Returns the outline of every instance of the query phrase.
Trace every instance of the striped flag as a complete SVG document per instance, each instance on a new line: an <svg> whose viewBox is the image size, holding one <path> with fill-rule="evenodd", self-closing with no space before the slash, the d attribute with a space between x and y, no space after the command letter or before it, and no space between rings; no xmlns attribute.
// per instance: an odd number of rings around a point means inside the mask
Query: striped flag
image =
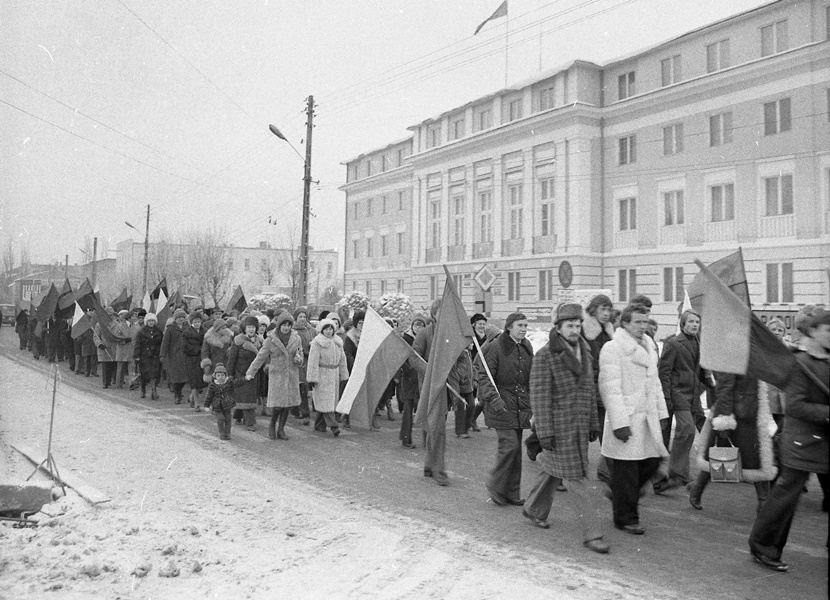
<svg viewBox="0 0 830 600"><path fill-rule="evenodd" d="M229 313L235 310L241 313L247 308L248 304L243 291L241 285L238 285L233 294L227 306L226 312Z"/></svg>
<svg viewBox="0 0 830 600"><path fill-rule="evenodd" d="M87 330L91 328L92 324L90 318L76 301L75 305L71 328L71 335L72 339L76 339L80 336Z"/></svg>
<svg viewBox="0 0 830 600"><path fill-rule="evenodd" d="M487 23L492 20L507 16L508 12L508 1L504 0L502 3L491 16L486 19L480 24L479 24L474 33L475 36L485 25Z"/></svg>
<svg viewBox="0 0 830 600"><path fill-rule="evenodd" d="M377 312L368 307L352 372L336 409L340 413L349 414L352 424L365 427L371 427L372 419L375 408L393 376L413 352L405 340L396 334Z"/></svg>

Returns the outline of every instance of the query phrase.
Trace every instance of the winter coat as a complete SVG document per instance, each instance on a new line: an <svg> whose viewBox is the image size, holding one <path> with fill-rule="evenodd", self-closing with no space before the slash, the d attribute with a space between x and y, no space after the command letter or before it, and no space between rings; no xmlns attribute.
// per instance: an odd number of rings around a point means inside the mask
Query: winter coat
<svg viewBox="0 0 830 600"><path fill-rule="evenodd" d="M29 318L28 314L21 311L16 317L15 322L15 331L19 336L21 335L25 336L27 333Z"/></svg>
<svg viewBox="0 0 830 600"><path fill-rule="evenodd" d="M186 358L184 352L184 327L179 327L174 321L165 327L161 350L161 358L166 367L168 379L169 383L186 383L188 378Z"/></svg>
<svg viewBox="0 0 830 600"><path fill-rule="evenodd" d="M553 438L554 452L543 450L539 458L543 470L549 475L566 479L581 479L588 476L588 452L590 432L600 432L596 399L597 395L592 358L589 345L580 337L578 342L581 358L581 362L556 330L551 330L549 341L533 358L530 379L530 402L533 413L536 433L540 439Z"/></svg>
<svg viewBox="0 0 830 600"><path fill-rule="evenodd" d="M613 338L614 332L614 327L610 322L603 325L593 316L586 314L582 323L581 334L588 345L593 359L594 379L598 383L599 371L599 358L602 347ZM597 393L597 398L601 403L601 397Z"/></svg>
<svg viewBox="0 0 830 600"><path fill-rule="evenodd" d="M94 341L94 337L93 330L90 328L86 330L79 336L82 341L82 357L93 356L97 356L97 349Z"/></svg>
<svg viewBox="0 0 830 600"><path fill-rule="evenodd" d="M160 358L161 352L161 347L164 335L158 327L145 325L139 331L135 339L133 349L133 358L139 361L139 369L143 379L147 381L160 378L161 368Z"/></svg>
<svg viewBox="0 0 830 600"><path fill-rule="evenodd" d="M224 327L218 331L212 326L205 334L202 346L200 366L204 369L209 367L211 374L218 363L227 364L227 353L233 341L234 335L230 328Z"/></svg>
<svg viewBox="0 0 830 600"><path fill-rule="evenodd" d="M774 464L772 441L770 426L772 421L766 389L766 385L751 377L717 372L715 376L717 383L715 394L716 399L701 433L700 447L702 451L698 452L698 465L704 472L709 470L708 449L715 445L725 446L732 445L738 448L741 461L743 481L768 481L773 479L778 472ZM728 431L729 442L722 441L715 435L717 431Z"/></svg>
<svg viewBox="0 0 830 600"><path fill-rule="evenodd" d="M354 328L351 328L346 334L344 339L343 348L347 361L347 366L349 373L351 373L355 360L357 352L357 348L359 343L359 339Z"/></svg>
<svg viewBox="0 0 830 600"><path fill-rule="evenodd" d="M659 375L668 411L691 411L697 413L702 413L702 406L700 400L701 394L709 388L708 381L708 371L700 367L699 360L700 351L699 342L696 337L690 337L682 332L665 340L659 366Z"/></svg>
<svg viewBox="0 0 830 600"><path fill-rule="evenodd" d="M309 324L303 326L297 323L294 323L293 330L297 332L301 339L304 357L305 359L304 365L300 369L300 382L304 384L307 380L307 364L312 340L316 337L317 334L315 328Z"/></svg>
<svg viewBox="0 0 830 600"><path fill-rule="evenodd" d="M201 353L204 336L204 331L188 325L183 328L183 344L182 348L185 358L185 366L189 385L192 390L200 390L208 386L203 377L204 372L201 366Z"/></svg>
<svg viewBox="0 0 830 600"><path fill-rule="evenodd" d="M235 400L234 390L238 388L244 389L253 385L252 382L248 382L244 379L235 379L231 378L225 381L222 385L213 380L208 386L205 402L205 407L210 409L214 412L221 412L233 409L238 406Z"/></svg>
<svg viewBox="0 0 830 600"><path fill-rule="evenodd" d="M104 362L113 362L115 359L115 353L114 348L115 344L107 340L102 333L102 326L100 322L95 324L93 331L93 340L97 350L97 359L99 363Z"/></svg>
<svg viewBox="0 0 830 600"><path fill-rule="evenodd" d="M309 383L314 385L311 398L314 410L323 413L333 413L339 398L340 382L348 379L349 375L342 341L336 336L327 339L321 332L312 341L309 353L307 369L307 379Z"/></svg>
<svg viewBox="0 0 830 600"><path fill-rule="evenodd" d="M529 385L533 354L532 346L528 340L524 339L518 344L511 338L508 331L504 331L491 342L483 347L480 356L476 359L485 361L497 387L494 388L484 368L478 370L479 397L484 403L485 422L487 426L496 429L529 429L532 413L529 396ZM503 400L507 410L500 413L495 411L493 403L499 396Z"/></svg>
<svg viewBox="0 0 830 600"><path fill-rule="evenodd" d="M448 377L447 383L457 391L462 394L473 392L473 384L472 382L473 372L471 356L469 349L465 348L459 356Z"/></svg>
<svg viewBox="0 0 830 600"><path fill-rule="evenodd" d="M472 366L468 357L468 352L465 348L456 360L447 377L447 382L457 392L462 393L460 387L464 385L464 391L471 392L472 388L471 380L472 376ZM413 350L427 362L429 357L437 323L433 322L419 332L412 344ZM447 397L448 410L452 408L453 403L458 401L455 395L450 392ZM423 380L426 370L419 370L417 374L419 386L423 386ZM410 367L414 367L416 359L412 358L408 360Z"/></svg>
<svg viewBox="0 0 830 600"><path fill-rule="evenodd" d="M602 444L602 454L608 458L626 460L639 460L647 458L669 456L663 442L660 420L669 417L658 373L656 345L645 334L640 342L621 327L615 331L614 338L603 346L600 355L599 390L606 410L605 429ZM630 427L631 437L625 442L616 438L613 432L624 427Z"/></svg>
<svg viewBox="0 0 830 600"><path fill-rule="evenodd" d="M129 362L133 357L132 331L128 322L124 322L114 321L112 329L115 334L125 340L112 344L114 351L114 360L118 362Z"/></svg>
<svg viewBox="0 0 830 600"><path fill-rule="evenodd" d="M418 372L407 359L403 364L398 374L398 379L399 383L396 390L398 400L401 402L412 400L414 409L416 409L420 393L420 389L418 377ZM412 347L415 337L414 332L410 329L402 334L402 338ZM414 358L411 360L418 360Z"/></svg>
<svg viewBox="0 0 830 600"><path fill-rule="evenodd" d="M267 337L262 347L248 369L246 376L253 377L263 364L270 360L268 367L268 373L269 383L268 388L267 407L286 408L300 405L299 380L299 365L296 361L297 351L302 352L301 347L302 341L296 331L291 330L288 344L284 345L277 335L279 324ZM282 315L278 320L278 324L286 318Z"/></svg>
<svg viewBox="0 0 830 600"><path fill-rule="evenodd" d="M828 444L828 418L830 414L830 398L801 368L808 369L826 386L830 380L830 360L800 350L795 355L801 366L795 370L787 390L784 426L780 443L780 459L782 464L790 468L824 474L828 473L828 458L830 451Z"/></svg>
<svg viewBox="0 0 830 600"><path fill-rule="evenodd" d="M236 335L228 351L228 360L226 364L226 368L229 376L236 379L244 379L250 365L256 357L263 344L264 340L261 336L255 334L253 339L249 338L243 334ZM257 404L257 394L261 372L258 370L252 381L237 393L237 408L242 410L249 409L255 409Z"/></svg>

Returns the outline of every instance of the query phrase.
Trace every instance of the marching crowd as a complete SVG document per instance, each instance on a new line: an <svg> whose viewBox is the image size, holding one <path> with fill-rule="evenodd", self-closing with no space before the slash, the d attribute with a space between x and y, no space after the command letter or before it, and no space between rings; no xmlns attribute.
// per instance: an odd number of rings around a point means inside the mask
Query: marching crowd
<svg viewBox="0 0 830 600"><path fill-rule="evenodd" d="M480 413L498 438L496 459L486 484L490 501L499 506L516 505L533 525L546 529L556 493L569 502L581 520L585 548L605 554L603 495L611 499L614 527L636 536L645 533L637 505L647 485L659 494L686 485L691 506L703 510L703 493L719 467L709 449L724 446L738 448L741 480L754 483L757 497L756 518L749 540L751 556L762 565L779 572L789 569L781 557L800 495L811 473L817 474L825 495L823 509L827 511L830 350L830 311L808 306L796 317L793 339L785 339L786 327L777 319L766 326L793 349L798 365L785 391L747 376L709 371L700 367L700 315L691 310L681 312L678 332L657 345L649 298L641 295L621 310L615 310L609 297L598 294L584 310L579 304L562 304L554 309L549 340L536 352L527 338L529 320L521 313L509 314L501 331L479 313L470 318L475 341L459 355L446 381L447 408L455 413L455 434L462 439L477 431ZM341 427L350 428L349 416L335 410L355 361L366 314L359 310L343 323L336 313L323 312L312 325L308 310L229 313L177 309L166 324L142 309L116 312L108 308L112 320L105 333L100 322L72 340L69 320L50 319L41 332L23 310L15 321L21 347L51 362L66 360L77 376L100 376L103 387L140 389L141 397L157 401L163 376L176 404L182 404L187 386L189 408L213 412L221 439L230 441L232 422L256 431L257 414L269 417L268 437L286 441L285 425L291 414L318 431L338 436ZM401 419L400 440L404 448L417 448L412 432L423 376L411 359L401 367L377 401L372 428L379 427L381 418L396 420L391 399L396 398ZM434 301L429 315L415 314L401 336L423 360L428 360L442 303ZM433 431L423 428L424 474L441 486L450 484L444 463L446 427ZM522 454L526 451L542 468L527 498L521 498ZM602 459L589 469L589 443L600 442ZM701 468L694 480L689 473L691 459ZM698 433L698 456L690 456Z"/></svg>

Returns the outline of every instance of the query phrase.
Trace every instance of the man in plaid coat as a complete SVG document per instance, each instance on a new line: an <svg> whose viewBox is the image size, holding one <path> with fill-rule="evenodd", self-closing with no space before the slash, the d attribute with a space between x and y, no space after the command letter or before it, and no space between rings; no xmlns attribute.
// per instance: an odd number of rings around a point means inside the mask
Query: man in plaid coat
<svg viewBox="0 0 830 600"><path fill-rule="evenodd" d="M546 529L550 526L547 521L555 491L563 479L567 481L567 497L582 523L584 544L589 550L605 554L610 549L603 539L601 497L596 487L587 480L589 443L598 439L600 428L597 407L597 392L590 349L581 336L582 309L579 304L563 304L558 307L548 343L534 357L530 377L530 398L536 432L543 450L539 459L542 470L523 508L523 515L538 527Z"/></svg>

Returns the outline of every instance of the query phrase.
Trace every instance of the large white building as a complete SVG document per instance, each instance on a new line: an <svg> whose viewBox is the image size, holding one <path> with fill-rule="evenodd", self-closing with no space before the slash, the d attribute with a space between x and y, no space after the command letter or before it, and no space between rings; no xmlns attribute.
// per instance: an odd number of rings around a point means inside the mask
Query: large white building
<svg viewBox="0 0 830 600"><path fill-rule="evenodd" d="M543 321L557 302L600 289L609 289L615 303L623 304L637 293L652 297L660 324L673 325L684 288L697 271L694 259L710 262L742 247L754 306L784 312L804 303L829 303L830 285L830 1L780 0L704 27L605 65L580 61L448 111L410 127L411 137L347 161L345 286L376 297L386 291L404 291L422 306L441 293L446 263L468 308L502 317L518 308ZM486 293L473 279L478 273L494 283Z"/></svg>

